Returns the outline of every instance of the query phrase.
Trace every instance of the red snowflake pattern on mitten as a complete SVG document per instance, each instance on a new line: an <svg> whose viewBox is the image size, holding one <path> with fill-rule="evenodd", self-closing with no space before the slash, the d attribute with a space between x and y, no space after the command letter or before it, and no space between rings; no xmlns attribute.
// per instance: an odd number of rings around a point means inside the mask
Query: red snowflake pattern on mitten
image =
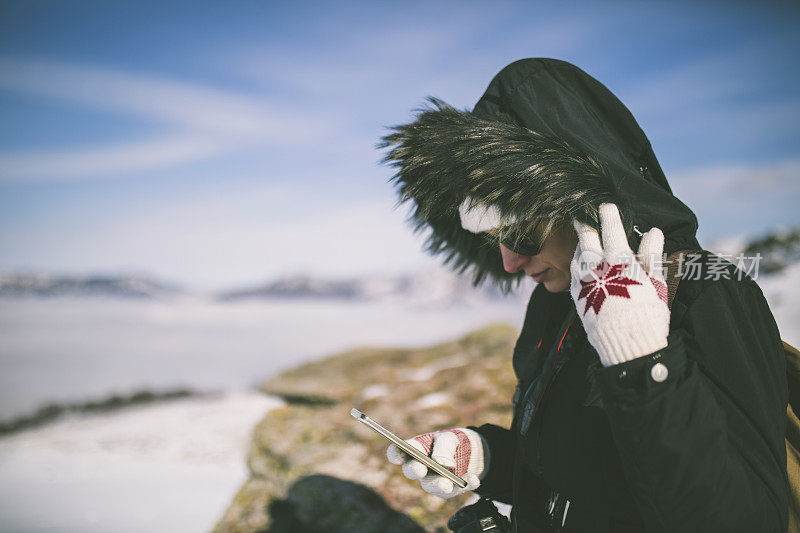
<svg viewBox="0 0 800 533"><path fill-rule="evenodd" d="M582 286L577 300L586 299L584 314L591 308L598 314L607 296L615 296L629 298L631 297L627 289L627 285L642 285L637 281L621 274L629 265L624 263L610 266L603 260L596 268L594 279L590 281L579 280ZM597 274L606 271L601 275Z"/></svg>
<svg viewBox="0 0 800 533"><path fill-rule="evenodd" d="M657 295L663 302L668 303L668 289L666 283L663 282L651 276L648 277L656 289Z"/></svg>
<svg viewBox="0 0 800 533"><path fill-rule="evenodd" d="M599 206L600 231L576 219L573 224L578 238L578 243L570 267L571 275L570 292L590 343L597 352L604 367L615 365L653 353L668 345L670 311L667 300L667 286L662 267L664 243L664 236L659 228L653 227L641 236L637 254L632 251L617 205L604 203Z"/></svg>

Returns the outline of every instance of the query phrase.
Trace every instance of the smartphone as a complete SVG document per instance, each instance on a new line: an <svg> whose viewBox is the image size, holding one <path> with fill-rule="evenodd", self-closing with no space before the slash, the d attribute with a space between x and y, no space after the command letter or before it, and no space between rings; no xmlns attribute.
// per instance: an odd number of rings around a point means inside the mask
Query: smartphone
<svg viewBox="0 0 800 533"><path fill-rule="evenodd" d="M458 476L448 469L421 452L416 448L412 446L358 410L354 408L349 412L354 418L365 425L386 438L397 446L401 450L414 458L436 473L448 479L460 488L464 488L468 485L465 480Z"/></svg>

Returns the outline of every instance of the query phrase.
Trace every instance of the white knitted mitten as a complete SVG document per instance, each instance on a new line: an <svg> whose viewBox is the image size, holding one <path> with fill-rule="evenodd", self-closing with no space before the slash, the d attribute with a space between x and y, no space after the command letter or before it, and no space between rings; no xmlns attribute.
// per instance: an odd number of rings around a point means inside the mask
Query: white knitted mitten
<svg viewBox="0 0 800 533"><path fill-rule="evenodd" d="M599 209L602 237L593 229L576 221L574 224L579 240L571 265L571 293L589 341L598 353L604 366L614 365L652 353L667 346L670 314L667 303L667 288L662 270L663 234L658 228L653 228L643 236L637 258L629 247L617 206L613 204L602 204Z"/></svg>
<svg viewBox="0 0 800 533"><path fill-rule="evenodd" d="M406 441L465 480L468 485L463 489L456 486L448 479L434 473L429 474L426 466L411 457L392 444L387 448L387 458L391 463L402 466L403 473L407 478L420 481L421 487L427 492L443 499L447 499L477 489L484 471L484 445L483 437L475 431L465 428L456 428L419 435Z"/></svg>

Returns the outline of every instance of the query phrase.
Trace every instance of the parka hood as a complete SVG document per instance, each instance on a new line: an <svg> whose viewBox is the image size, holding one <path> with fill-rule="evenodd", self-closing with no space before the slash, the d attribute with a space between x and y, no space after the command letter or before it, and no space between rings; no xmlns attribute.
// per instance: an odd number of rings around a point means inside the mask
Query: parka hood
<svg viewBox="0 0 800 533"><path fill-rule="evenodd" d="M606 201L618 204L632 249L637 250L639 235L656 226L665 234L665 254L682 249L697 249L697 219L691 210L674 196L647 138L628 109L609 90L576 66L560 60L539 58L516 61L497 74L472 111L459 111L432 97L429 107L418 112L414 122L394 127L378 146L389 150L383 161L398 168L393 178L401 203L413 203L411 218L417 232L430 228L426 249L434 255L443 254L445 263L462 272L472 266L476 286L487 278L508 289L524 274L508 274L503 268L501 255L494 239L482 233L473 233L461 227L458 208L463 202L492 207L498 211L504 226L512 228L521 239L542 220L554 221L576 219L599 229L598 206Z"/></svg>

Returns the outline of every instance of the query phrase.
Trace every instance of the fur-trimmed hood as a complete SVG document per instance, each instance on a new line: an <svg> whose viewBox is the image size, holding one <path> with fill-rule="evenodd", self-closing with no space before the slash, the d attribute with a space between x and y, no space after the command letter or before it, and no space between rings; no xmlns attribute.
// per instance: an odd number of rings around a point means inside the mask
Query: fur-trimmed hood
<svg viewBox="0 0 800 533"><path fill-rule="evenodd" d="M698 222L690 209L674 197L649 142L629 111L605 86L572 64L552 59L524 59L507 66L493 80L472 111L460 111L433 97L412 123L394 127L378 146L389 149L384 161L398 168L393 179L401 202L413 203L411 218L417 231L431 230L425 247L433 255L443 254L445 262L460 272L472 267L476 286L487 278L508 289L523 275L505 273L496 241L484 234L470 232L462 227L458 209L463 203L494 207L502 223L520 237L530 233L534 225L543 220L555 221L577 219L599 229L598 206L609 201L618 204L632 248L638 247L638 236L656 225L665 233L665 252L699 247L695 237Z"/></svg>

